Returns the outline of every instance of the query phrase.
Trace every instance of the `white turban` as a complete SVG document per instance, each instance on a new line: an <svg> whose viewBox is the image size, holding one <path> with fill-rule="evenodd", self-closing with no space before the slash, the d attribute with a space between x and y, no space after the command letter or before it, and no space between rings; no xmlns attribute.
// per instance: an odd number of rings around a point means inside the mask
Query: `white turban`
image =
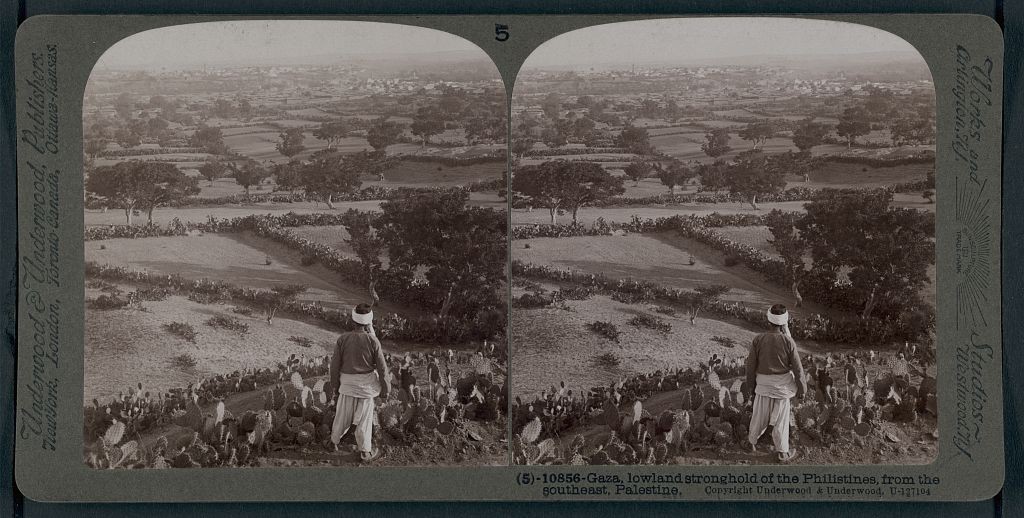
<svg viewBox="0 0 1024 518"><path fill-rule="evenodd" d="M780 314L774 314L769 310L767 313L767 317L770 323L782 326L787 325L789 316L788 311L784 313Z"/></svg>
<svg viewBox="0 0 1024 518"><path fill-rule="evenodd" d="M354 322L358 324L365 325L371 325L373 318L373 312L371 311L365 314L361 314L356 312L354 307L351 312L351 316Z"/></svg>

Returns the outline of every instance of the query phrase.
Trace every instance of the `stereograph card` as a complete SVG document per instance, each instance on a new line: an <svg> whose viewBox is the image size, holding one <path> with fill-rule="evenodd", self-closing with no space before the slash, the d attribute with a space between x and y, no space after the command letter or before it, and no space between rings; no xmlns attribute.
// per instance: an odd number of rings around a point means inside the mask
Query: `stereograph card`
<svg viewBox="0 0 1024 518"><path fill-rule="evenodd" d="M1001 490L1003 478L1000 235L1002 35L996 22L978 15L823 15L819 16L365 16L361 17L35 16L21 24L16 44L19 234L16 482L25 496L43 501L729 500L979 501Z"/></svg>

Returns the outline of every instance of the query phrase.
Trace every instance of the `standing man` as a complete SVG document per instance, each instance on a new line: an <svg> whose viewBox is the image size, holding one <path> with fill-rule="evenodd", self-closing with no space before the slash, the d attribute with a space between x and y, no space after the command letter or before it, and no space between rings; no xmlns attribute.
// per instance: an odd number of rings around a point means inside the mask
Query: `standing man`
<svg viewBox="0 0 1024 518"><path fill-rule="evenodd" d="M768 321L775 327L770 331L759 334L753 339L745 365L747 386L754 389L753 412L749 428L749 440L752 452L756 452L757 441L770 424L773 428L772 439L779 462L788 463L798 455L789 449L789 433L791 414L790 399L794 396L801 400L806 392L804 372L794 341L790 335L788 327L788 311L784 305L776 304L771 307L767 314Z"/></svg>
<svg viewBox="0 0 1024 518"><path fill-rule="evenodd" d="M331 439L336 449L342 437L354 429L355 440L362 461L369 462L380 456L380 450L372 447L372 431L374 419L374 398L378 396L386 399L391 390L386 361L379 341L372 326L373 315L370 305L360 304L352 310L351 317L357 326L355 330L342 334L337 341L332 357L330 371L330 386L337 391L338 399Z"/></svg>

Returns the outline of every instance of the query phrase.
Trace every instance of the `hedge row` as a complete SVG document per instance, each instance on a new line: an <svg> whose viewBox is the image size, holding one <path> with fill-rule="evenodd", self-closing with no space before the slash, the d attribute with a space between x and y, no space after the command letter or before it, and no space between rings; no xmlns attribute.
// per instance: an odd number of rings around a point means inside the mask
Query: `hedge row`
<svg viewBox="0 0 1024 518"><path fill-rule="evenodd" d="M129 156L152 155L168 154L191 153L207 153L206 148L200 147L163 147L159 148L129 149L109 150L101 151L97 156L104 157L120 157Z"/></svg>
<svg viewBox="0 0 1024 518"><path fill-rule="evenodd" d="M465 158L445 156L421 155L401 155L400 161L428 163L435 163L450 167L459 167L476 165L488 163L506 163L506 154L503 150L500 154L489 154Z"/></svg>
<svg viewBox="0 0 1024 518"><path fill-rule="evenodd" d="M642 219L634 215L631 221L627 223L613 222L609 223L602 217L597 218L589 227L576 223L549 225L520 225L512 228L512 239L555 238L610 235L617 230L635 233L660 232L675 230L684 225L708 227L743 226L764 226L764 215L744 214L721 214L716 212L703 216L691 214L667 217Z"/></svg>
<svg viewBox="0 0 1024 518"><path fill-rule="evenodd" d="M87 227L84 233L85 241L118 238L135 238L181 236L197 231L213 233L224 232L238 232L256 228L258 220L269 226L282 227L323 226L342 225L345 213L322 213L300 214L290 212L282 215L256 214L232 218L219 219L214 217L209 217L206 222L199 223L191 222L183 222L176 217L164 227L157 225L119 225Z"/></svg>
<svg viewBox="0 0 1024 518"><path fill-rule="evenodd" d="M884 158L850 155L832 155L822 160L826 162L831 162L864 165L877 168L894 167L903 165L918 164L927 164L935 162L935 153L932 151L923 151L912 155L895 158Z"/></svg>
<svg viewBox="0 0 1024 518"><path fill-rule="evenodd" d="M513 261L512 274L518 277L591 287L599 293L610 296L617 294L628 296L617 298L645 302L655 301L691 307L698 295L692 291L664 287L650 282L631 279L613 279L601 274L593 274ZM819 314L815 314L807 318L790 318L790 330L796 339L835 343L846 343L877 347L896 341L916 341L920 338L902 322L870 318L833 319ZM751 309L740 303L716 301L705 306L703 310L724 318L734 318L767 330L770 326L765 317L764 308Z"/></svg>
<svg viewBox="0 0 1024 518"><path fill-rule="evenodd" d="M604 153L612 153L633 154L629 149L616 147L603 147L599 148L578 148L556 149L549 149L531 150L526 152L524 156L534 157L580 155Z"/></svg>

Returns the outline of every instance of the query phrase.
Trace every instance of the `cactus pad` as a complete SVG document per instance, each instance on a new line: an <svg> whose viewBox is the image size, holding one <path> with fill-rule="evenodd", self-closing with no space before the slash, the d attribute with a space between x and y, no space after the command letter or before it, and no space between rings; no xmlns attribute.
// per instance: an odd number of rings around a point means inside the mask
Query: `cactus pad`
<svg viewBox="0 0 1024 518"><path fill-rule="evenodd" d="M112 446L118 444L122 439L125 431L125 427L124 423L116 420L115 419L106 431L103 438L104 441L107 445Z"/></svg>
<svg viewBox="0 0 1024 518"><path fill-rule="evenodd" d="M526 444L530 444L538 439L542 430L542 424L539 417L536 417L526 425L525 425L521 433L523 440Z"/></svg>

